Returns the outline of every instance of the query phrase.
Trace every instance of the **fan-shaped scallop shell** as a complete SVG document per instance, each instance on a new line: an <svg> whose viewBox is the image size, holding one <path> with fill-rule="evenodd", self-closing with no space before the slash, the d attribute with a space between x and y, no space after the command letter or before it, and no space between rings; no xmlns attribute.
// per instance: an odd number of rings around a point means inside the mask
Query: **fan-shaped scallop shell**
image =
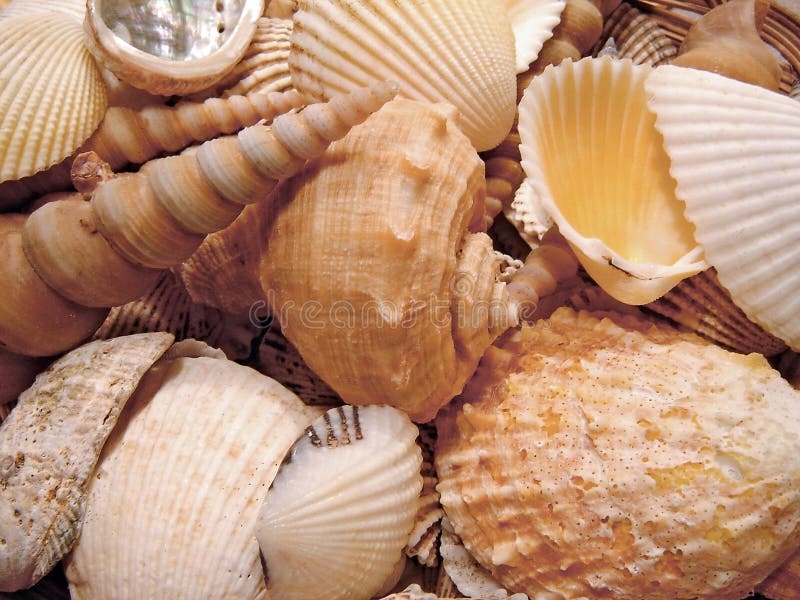
<svg viewBox="0 0 800 600"><path fill-rule="evenodd" d="M800 104L786 96L708 72L665 66L654 71L645 84L649 105L656 115L656 126L664 137L664 146L670 157L670 172L677 182L677 196L686 203L686 216L694 223L697 239L703 247L707 260L715 267L720 281L748 317L796 349L800 348L800 249L800 148Z"/></svg>
<svg viewBox="0 0 800 600"><path fill-rule="evenodd" d="M525 72L536 59L544 43L552 37L554 28L559 24L561 14L566 4L566 0L501 0L508 13L514 35L517 74Z"/></svg>
<svg viewBox="0 0 800 600"><path fill-rule="evenodd" d="M82 534L66 564L72 599L139 598L265 598L265 584L254 529L258 509L276 472L282 456L318 411L304 406L297 397L276 382L244 366L217 358L168 356L149 371L132 398L107 443L89 487Z"/></svg>
<svg viewBox="0 0 800 600"><path fill-rule="evenodd" d="M308 427L286 457L259 512L256 532L267 571L267 589L270 595L285 600L313 598L367 600L379 591L400 560L416 515L422 482L420 473L421 455L415 440L419 431L401 411L385 406L356 407L344 406L330 410Z"/></svg>
<svg viewBox="0 0 800 600"><path fill-rule="evenodd" d="M597 59L587 58L575 63L567 59L557 67L549 67L531 82L520 105L519 127L523 167L528 177L523 187L531 193L518 193L512 205L532 233L546 228L550 223L540 221L543 214L554 221L589 274L612 296L629 304L644 304L662 295L681 280L708 267L693 236L693 226L683 217L683 204L675 196L674 184L669 173L669 160L662 147L662 138L654 126L655 118L646 106L644 82L652 68L605 57Z"/></svg>
<svg viewBox="0 0 800 600"><path fill-rule="evenodd" d="M134 2L115 0L87 0L86 30L86 44L99 63L125 82L154 94L172 94L185 95L208 87L229 73L245 53L255 32L257 22L263 11L264 0L255 0L204 2L189 4L167 2L155 4L139 1Z"/></svg>
<svg viewBox="0 0 800 600"><path fill-rule="evenodd" d="M800 423L800 392L791 388L762 356L733 354L692 335L657 329L642 321L619 318L619 323L562 308L551 317L488 352L461 399L444 408L437 421L438 437L436 463L443 508L468 550L506 588L533 596L547 590L569 598L602 596L609 590L620 599L742 598L796 549L800 499L800 455L796 452Z"/></svg>
<svg viewBox="0 0 800 600"><path fill-rule="evenodd" d="M372 0L356 3L345 0L301 0L293 19L292 49L289 60L293 85L301 92L316 98L324 98L381 79L397 81L402 97L431 102L447 101L461 112L461 126L477 150L486 150L497 145L509 131L513 122L516 87L513 36L508 18L497 0L442 0L438 2L422 2L418 0Z"/></svg>
<svg viewBox="0 0 800 600"><path fill-rule="evenodd" d="M81 24L69 15L55 13L5 19L0 34L0 80L3 84L0 94L0 181L17 179L34 174L60 161L74 152L92 133L102 120L107 106L106 88L99 70L84 45Z"/></svg>

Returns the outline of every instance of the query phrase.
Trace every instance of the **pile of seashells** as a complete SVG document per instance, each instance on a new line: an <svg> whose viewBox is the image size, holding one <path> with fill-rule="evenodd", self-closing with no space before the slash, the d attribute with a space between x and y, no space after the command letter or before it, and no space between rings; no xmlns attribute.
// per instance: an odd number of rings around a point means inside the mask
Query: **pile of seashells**
<svg viewBox="0 0 800 600"><path fill-rule="evenodd" d="M777 600L800 597L800 319L800 103L789 93L800 63L764 42L770 0L731 0L713 8L686 0L664 0L665 6L704 13L681 33L621 0L50 0L0 1L0 591L80 599L405 599L742 598L756 590Z"/></svg>

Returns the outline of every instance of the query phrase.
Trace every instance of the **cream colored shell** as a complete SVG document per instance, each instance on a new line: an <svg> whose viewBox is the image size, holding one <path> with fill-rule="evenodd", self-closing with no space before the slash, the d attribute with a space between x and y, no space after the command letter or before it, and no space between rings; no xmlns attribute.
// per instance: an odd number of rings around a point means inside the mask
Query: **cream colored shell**
<svg viewBox="0 0 800 600"><path fill-rule="evenodd" d="M655 125L664 137L664 146L671 157L670 172L677 182L677 196L686 203L686 216L695 224L697 240L703 247L707 259L716 269L721 283L729 291L734 302L754 321L795 349L800 349L800 294L800 230L797 226L800 214L800 104L786 96L709 72L665 66L654 71L645 84L649 105L656 115Z"/></svg>
<svg viewBox="0 0 800 600"><path fill-rule="evenodd" d="M800 517L800 395L759 355L733 354L690 335L658 329L628 317L620 323L562 309L488 353L460 400L445 408L437 420L438 436L436 464L443 508L469 551L508 589L533 595L547 590L571 598L668 599L692 597L739 600L793 552L800 542L797 524Z"/></svg>
<svg viewBox="0 0 800 600"><path fill-rule="evenodd" d="M404 413L386 406L353 407L344 406L329 410L306 429L286 457L259 512L256 533L266 567L268 592L271 597L287 600L318 598L330 600L368 600L378 593L404 556L402 552L412 528L422 486L420 450L415 442L418 430Z"/></svg>
<svg viewBox="0 0 800 600"><path fill-rule="evenodd" d="M293 85L302 93L320 99L380 80L397 81L402 97L429 102L447 101L461 112L460 125L478 151L487 150L499 144L510 129L514 118L515 91L515 58L511 25L501 5L495 0L440 0L436 3L417 0L372 0L356 3L345 0L301 0L293 19L292 47L289 62Z"/></svg>
<svg viewBox="0 0 800 600"><path fill-rule="evenodd" d="M29 587L47 574L72 546L80 532L86 498L85 486L93 473L101 451L124 406L147 370L172 345L173 336L164 332L93 342L74 350L57 361L26 391L21 394L18 404L0 429L0 540L0 590L11 591Z"/></svg>
<svg viewBox="0 0 800 600"><path fill-rule="evenodd" d="M85 7L86 5L85 0L47 0L46 2L41 0L13 0L0 10L0 20L12 17L23 16L28 16L36 14L43 14L55 12L65 14L71 16L78 22L82 22L86 11Z"/></svg>
<svg viewBox="0 0 800 600"><path fill-rule="evenodd" d="M303 405L296 396L272 380L242 365L215 358L169 357L150 370L133 397L106 446L88 490L86 513L81 537L68 559L66 571L72 599L209 598L248 599L267 598L254 526L258 509L286 450L318 412Z"/></svg>
<svg viewBox="0 0 800 600"><path fill-rule="evenodd" d="M606 57L598 59L566 60L557 67L549 67L530 84L520 105L519 127L523 168L528 176L512 205L522 219L528 232L540 234L554 221L591 277L612 296L629 304L644 304L662 295L681 280L708 267L701 249L693 238L694 228L683 216L684 205L675 195L674 183L669 174L669 159L662 146L662 139L655 127L655 116L647 109L644 82L652 68Z"/></svg>
<svg viewBox="0 0 800 600"><path fill-rule="evenodd" d="M517 74L525 72L536 59L543 44L552 37L554 28L559 24L561 14L566 4L566 0L501 0L508 13L514 35Z"/></svg>
<svg viewBox="0 0 800 600"><path fill-rule="evenodd" d="M83 44L83 35L80 23L69 15L58 13L46 13L3 20L0 30L0 93L0 182L22 178L46 169L72 154L92 133L102 120L107 106L107 94L105 84L94 60Z"/></svg>

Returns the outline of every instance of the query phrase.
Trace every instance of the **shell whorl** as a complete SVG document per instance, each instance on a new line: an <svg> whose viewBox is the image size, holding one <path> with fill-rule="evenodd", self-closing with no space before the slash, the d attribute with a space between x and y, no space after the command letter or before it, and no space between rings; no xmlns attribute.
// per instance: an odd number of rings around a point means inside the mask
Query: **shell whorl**
<svg viewBox="0 0 800 600"><path fill-rule="evenodd" d="M22 226L14 221L0 236L9 257L0 271L0 278L8 292L1 311L0 345L20 354L43 357L69 349L93 333L105 317L108 307L133 300L142 294L141 285L161 269L179 264L194 252L207 234L228 225L246 204L260 200L281 179L291 176L313 157L397 94L393 84L382 83L331 99L327 105L277 118L273 126L255 125L234 136L223 137L204 144L198 151L149 162L140 172L100 180L87 203L73 200L52 202L35 211ZM58 324L58 335L53 335L44 324ZM56 217L65 210L70 216L62 223ZM58 221L59 235L47 235Z"/></svg>

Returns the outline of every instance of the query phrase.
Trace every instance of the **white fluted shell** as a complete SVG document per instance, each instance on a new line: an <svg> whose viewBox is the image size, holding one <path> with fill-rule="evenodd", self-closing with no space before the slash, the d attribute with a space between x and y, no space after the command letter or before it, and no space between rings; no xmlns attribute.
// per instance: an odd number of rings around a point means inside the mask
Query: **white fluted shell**
<svg viewBox="0 0 800 600"><path fill-rule="evenodd" d="M643 304L659 297L683 279L708 267L693 236L693 226L683 217L684 204L676 198L674 184L669 173L669 160L663 149L661 136L654 126L655 117L646 107L644 83L652 67L608 57L583 59L574 63L569 59L535 77L527 89L519 108L522 164L528 178L512 204L529 232L536 233L550 226L541 222L543 215L555 222L590 276L614 298L630 304Z"/></svg>
<svg viewBox="0 0 800 600"><path fill-rule="evenodd" d="M686 215L695 225L697 239L703 247L708 261L716 267L720 281L747 316L796 350L800 347L800 219L800 104L786 96L708 72L677 67L661 67L652 73L645 84L649 105L656 114L656 126L664 137L664 144L671 160L670 171L677 182L677 196L686 203Z"/></svg>
<svg viewBox="0 0 800 600"><path fill-rule="evenodd" d="M285 451L319 411L306 407L293 393L251 369L219 358L175 357L174 353L151 369L130 401L103 452L89 490L82 535L69 558L66 571L72 599L202 598L253 599L267 597L254 526L258 510Z"/></svg>
<svg viewBox="0 0 800 600"><path fill-rule="evenodd" d="M123 81L153 94L175 94L184 95L208 87L229 73L245 53L255 32L257 22L263 11L265 0L218 0L214 2L174 2L167 0L87 0L87 12L85 22L86 44L99 63L112 72Z"/></svg>
<svg viewBox="0 0 800 600"><path fill-rule="evenodd" d="M502 0L510 19L514 35L515 45L516 67L517 73L524 73L536 59L544 43L553 36L553 31L560 21L561 14L566 4L566 0Z"/></svg>
<svg viewBox="0 0 800 600"><path fill-rule="evenodd" d="M85 0L12 0L7 6L0 11L0 20L12 17L23 16L27 16L35 14L45 14L54 12L68 15L75 18L79 23L82 22L86 11L86 5Z"/></svg>
<svg viewBox="0 0 800 600"><path fill-rule="evenodd" d="M29 176L59 162L74 152L94 131L104 116L107 105L107 91L99 69L83 43L81 23L69 15L54 12L4 19L0 31L0 165L0 182Z"/></svg>
<svg viewBox="0 0 800 600"><path fill-rule="evenodd" d="M422 486L420 471L421 454L415 440L419 432L404 413L386 406L353 407L343 406L329 411L309 427L287 455L259 513L256 533L266 565L269 596L286 600L313 598L367 600L378 593L404 556L403 550L412 528Z"/></svg>
<svg viewBox="0 0 800 600"><path fill-rule="evenodd" d="M392 80L399 84L401 97L432 102L448 101L461 112L460 126L478 151L487 150L499 144L511 128L514 118L516 97L515 58L511 23L497 0L441 0L435 3L416 0L372 0L356 3L345 0L301 0L293 19L292 49L289 59L292 82L296 89L317 99L324 99L378 80Z"/></svg>

